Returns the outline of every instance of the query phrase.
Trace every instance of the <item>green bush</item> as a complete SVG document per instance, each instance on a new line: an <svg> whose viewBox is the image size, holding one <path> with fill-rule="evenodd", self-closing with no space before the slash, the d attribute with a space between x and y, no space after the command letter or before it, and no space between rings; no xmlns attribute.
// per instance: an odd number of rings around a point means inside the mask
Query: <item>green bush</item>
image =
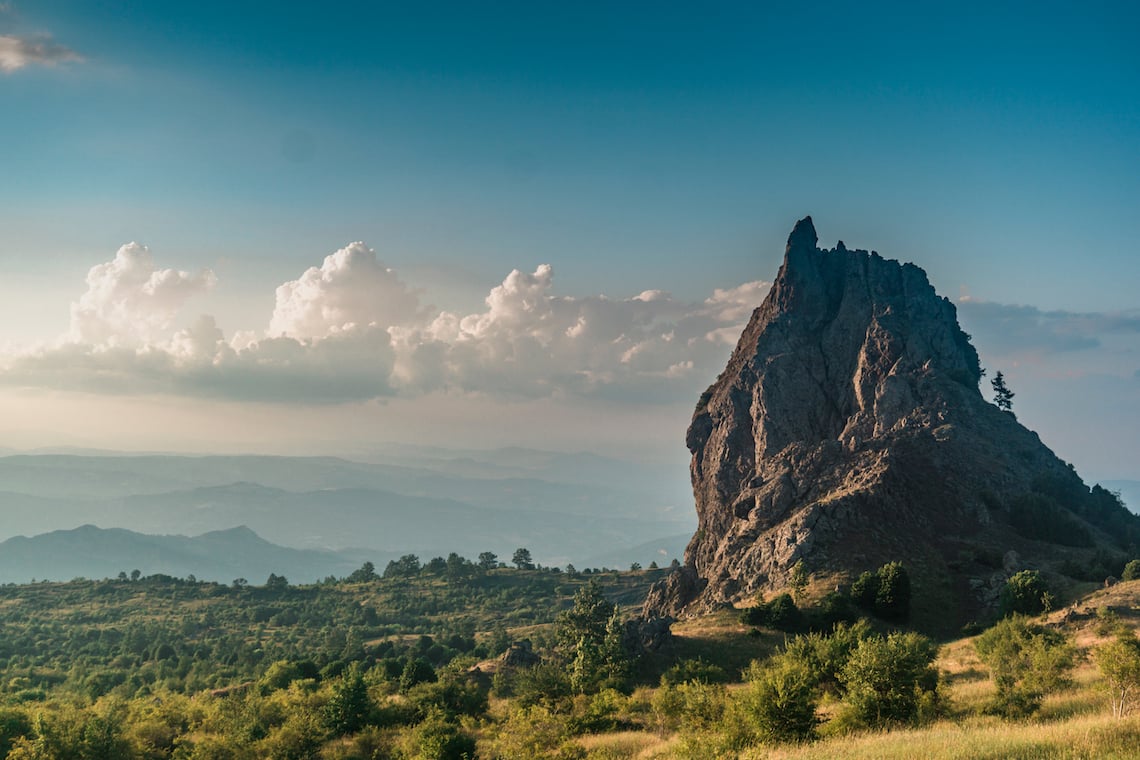
<svg viewBox="0 0 1140 760"><path fill-rule="evenodd" d="M754 607L745 609L740 618L745 624L761 626L787 632L801 631L805 625L803 616L790 594L784 593L767 602L763 602Z"/></svg>
<svg viewBox="0 0 1140 760"><path fill-rule="evenodd" d="M992 707L995 712L1011 717L1023 717L1036 711L1045 695L1066 685L1068 673L1073 666L1074 652L1062 633L1032 624L1024 617L1016 615L1002 620L975 640L975 648L979 657L989 668L997 691Z"/></svg>
<svg viewBox="0 0 1140 760"><path fill-rule="evenodd" d="M1000 594L999 607L1002 615L1018 614L1033 615L1052 609L1054 598L1041 574L1034 570L1022 570L1010 577Z"/></svg>
<svg viewBox="0 0 1140 760"><path fill-rule="evenodd" d="M911 586L909 576L903 565L898 562L891 562L882 566L875 572L866 571L856 579L851 588L851 600L861 609L891 622L905 622L909 616L911 596Z"/></svg>
<svg viewBox="0 0 1140 760"><path fill-rule="evenodd" d="M741 698L741 707L762 742L771 744L806 741L813 738L819 720L816 715L819 693L814 675L806 664L796 657L787 655L774 658L764 665L754 663L748 674L748 689Z"/></svg>
<svg viewBox="0 0 1140 760"><path fill-rule="evenodd" d="M1133 559L1125 565L1122 575L1122 580L1128 581L1140 579L1140 559Z"/></svg>
<svg viewBox="0 0 1140 760"><path fill-rule="evenodd" d="M880 728L899 723L915 723L920 716L920 707L937 702L938 673L932 664L937 654L937 646L925 637L913 632L893 633L886 637L872 636L859 641L839 675L839 680L846 690L846 702L851 716L856 724L872 728Z"/></svg>

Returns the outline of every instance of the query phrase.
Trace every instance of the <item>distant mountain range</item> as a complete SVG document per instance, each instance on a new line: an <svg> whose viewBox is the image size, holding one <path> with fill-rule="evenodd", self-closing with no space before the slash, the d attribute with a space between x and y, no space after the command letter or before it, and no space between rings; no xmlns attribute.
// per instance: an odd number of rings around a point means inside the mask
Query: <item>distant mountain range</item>
<svg viewBox="0 0 1140 760"><path fill-rule="evenodd" d="M522 545L542 564L583 564L583 558L609 557L618 568L635 561L647 564L643 545L691 533L695 522L683 469L615 460L588 454L565 454L517 449L482 452L419 447L392 447L368 453L381 461L361 462L329 457L132 455L106 452L16 454L0 457L0 539L20 535L35 535L90 524L148 534L202 535L242 525L279 546L328 552L360 550L386 556L412 552L426 558L455 551L471 558L486 550L507 557Z"/></svg>
<svg viewBox="0 0 1140 760"><path fill-rule="evenodd" d="M263 584L271 573L284 576L293 583L314 582L330 575L343 577L361 566L366 558L381 569L393 557L355 552L333 552L291 549L267 542L245 526L212 532L190 538L178 535L147 535L123 529L102 529L89 524L74 529L55 531L29 538L20 536L0 542L0 582L24 583L33 580L68 580L76 577L111 578L138 569L143 576L160 574L229 583L241 577L253 584Z"/></svg>

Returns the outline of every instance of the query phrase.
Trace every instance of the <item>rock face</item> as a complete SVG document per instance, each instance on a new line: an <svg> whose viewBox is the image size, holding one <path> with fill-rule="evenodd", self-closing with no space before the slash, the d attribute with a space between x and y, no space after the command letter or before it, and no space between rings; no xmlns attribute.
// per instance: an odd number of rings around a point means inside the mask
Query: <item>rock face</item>
<svg viewBox="0 0 1140 760"><path fill-rule="evenodd" d="M786 587L790 569L800 559L816 578L840 584L887 561L902 560L911 572L916 596L924 591L948 619L969 618L987 603L975 590L1002 572L1002 556L1014 549L1022 567L1058 570L1089 567L1096 557L1114 557L1140 536L1135 522L1112 495L1096 487L1090 492L1075 473L1012 415L985 401L978 387L982 375L977 354L957 322L954 305L936 294L922 269L861 250L820 250L810 216L799 222L789 237L784 262L767 298L754 312L722 374L699 399L687 436L699 528L686 550L686 566L651 592L646 613L675 615L753 599L758 592Z"/></svg>

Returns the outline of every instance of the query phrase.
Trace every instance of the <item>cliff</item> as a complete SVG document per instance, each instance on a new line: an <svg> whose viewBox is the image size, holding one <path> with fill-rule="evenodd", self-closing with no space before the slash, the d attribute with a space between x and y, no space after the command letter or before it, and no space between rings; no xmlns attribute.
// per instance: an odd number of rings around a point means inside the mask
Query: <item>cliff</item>
<svg viewBox="0 0 1140 760"><path fill-rule="evenodd" d="M993 603L1005 574L1025 566L1060 573L1078 568L1096 574L1096 562L1111 564L1140 537L1140 529L1110 493L1086 487L1079 477L1011 414L987 402L978 388L982 373L976 351L958 324L954 304L936 294L922 269L862 250L820 249L810 216L799 222L789 237L782 267L766 299L754 312L723 372L698 401L686 439L699 527L687 548L685 567L650 593L647 613L675 615L753 599L759 593L786 587L791 567L800 559L815 578L842 585L859 572L893 560L903 561L943 622L969 619Z"/></svg>

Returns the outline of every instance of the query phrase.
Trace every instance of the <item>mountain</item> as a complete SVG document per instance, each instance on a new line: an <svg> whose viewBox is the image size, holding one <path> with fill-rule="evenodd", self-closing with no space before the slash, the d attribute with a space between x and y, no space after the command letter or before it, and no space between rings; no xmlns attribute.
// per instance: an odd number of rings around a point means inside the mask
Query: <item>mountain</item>
<svg viewBox="0 0 1140 760"><path fill-rule="evenodd" d="M1011 413L988 403L977 388L983 373L968 336L958 326L954 305L936 294L922 269L862 250L820 249L810 216L798 223L789 238L782 267L766 299L753 313L723 373L699 399L686 439L699 528L686 549L686 568L653 591L646 611L671 614L749 600L758 593L787 587L791 569L799 560L825 586L848 583L856 573L901 559L911 574L920 624L951 627L985 612L1010 571L1034 567L1057 576L1105 573L1129 555L1140 540L1140 522L1103 489L1091 489Z"/></svg>
<svg viewBox="0 0 1140 760"><path fill-rule="evenodd" d="M1106 480L1099 483L1105 488L1120 495L1122 501L1132 512L1140 514L1140 481L1132 480Z"/></svg>
<svg viewBox="0 0 1140 760"><path fill-rule="evenodd" d="M177 577L195 576L199 579L228 583L237 578L245 578L252 583L263 583L271 573L284 576L294 583L317 581L329 575L343 577L361 566L365 560L360 555L285 548L266 541L245 526L189 537L178 535L147 535L123 529L102 529L89 524L74 529L56 531L31 537L14 537L0 543L0 582L22 583L31 580L66 580L76 577L103 578L138 569L143 575L162 574ZM370 556L366 557L381 569L392 556Z"/></svg>
<svg viewBox="0 0 1140 760"><path fill-rule="evenodd" d="M479 453L408 449L400 463L358 462L328 457L127 455L105 452L76 455L51 454L0 456L0 507L5 515L0 536L32 535L88 523L158 534L197 534L245 524L270 541L291 547L339 550L355 546L379 552L416 553L426 557L457 552L472 557L485 550L507 556L522 545L542 564L560 564L603 552L625 557L622 567L637 559L621 552L665 533L692 531L693 519L677 507L682 501L670 484L647 486L658 470L588 455L567 455L518 449ZM625 468L633 485L605 485L618 480L610 471ZM561 479L557 483L527 474L537 472Z"/></svg>

